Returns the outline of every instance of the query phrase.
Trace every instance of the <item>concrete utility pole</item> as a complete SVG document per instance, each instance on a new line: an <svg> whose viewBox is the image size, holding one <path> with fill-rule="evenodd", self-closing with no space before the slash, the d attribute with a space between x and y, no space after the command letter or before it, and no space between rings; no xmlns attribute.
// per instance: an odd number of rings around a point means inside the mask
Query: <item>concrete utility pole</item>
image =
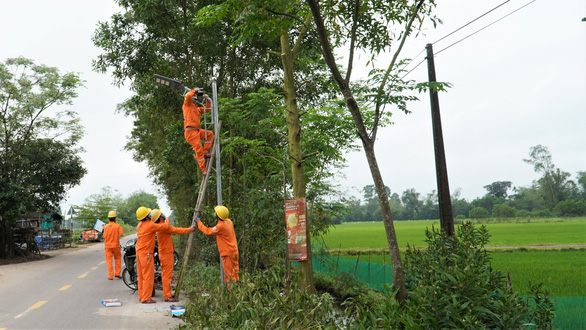
<svg viewBox="0 0 586 330"><path fill-rule="evenodd" d="M448 235L453 237L455 233L452 209L447 170L444 147L438 96L437 92L430 88L430 94L433 134L435 157L439 205L441 230ZM434 59L432 44L426 44L429 82L436 82Z"/></svg>

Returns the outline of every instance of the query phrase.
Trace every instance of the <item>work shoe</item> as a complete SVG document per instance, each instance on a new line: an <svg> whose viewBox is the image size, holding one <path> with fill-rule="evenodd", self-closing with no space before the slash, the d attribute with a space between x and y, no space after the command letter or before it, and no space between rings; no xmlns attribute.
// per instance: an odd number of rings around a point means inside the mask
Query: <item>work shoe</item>
<svg viewBox="0 0 586 330"><path fill-rule="evenodd" d="M207 151L204 155L204 158L207 159L211 158L211 154L208 152Z"/></svg>
<svg viewBox="0 0 586 330"><path fill-rule="evenodd" d="M179 299L172 297L168 298L167 298L163 301L168 302L178 302L179 300Z"/></svg>
<svg viewBox="0 0 586 330"><path fill-rule="evenodd" d="M108 278L108 280L113 280L113 278Z"/></svg>
<svg viewBox="0 0 586 330"><path fill-rule="evenodd" d="M114 276L119 279L123 278L119 275Z"/></svg>

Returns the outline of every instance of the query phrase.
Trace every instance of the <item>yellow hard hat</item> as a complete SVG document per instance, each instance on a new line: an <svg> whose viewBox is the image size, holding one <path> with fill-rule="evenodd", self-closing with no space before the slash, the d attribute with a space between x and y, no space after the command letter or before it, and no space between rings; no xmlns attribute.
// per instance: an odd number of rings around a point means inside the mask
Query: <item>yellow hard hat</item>
<svg viewBox="0 0 586 330"><path fill-rule="evenodd" d="M227 219L229 215L229 211L225 206L219 205L214 208L214 209L217 215L220 219L225 220Z"/></svg>
<svg viewBox="0 0 586 330"><path fill-rule="evenodd" d="M159 222L159 217L161 216L162 212L160 209L153 209L151 212L151 214L152 218L155 223Z"/></svg>
<svg viewBox="0 0 586 330"><path fill-rule="evenodd" d="M137 209L136 214L138 220L143 220L150 214L151 210L152 209L142 206Z"/></svg>
<svg viewBox="0 0 586 330"><path fill-rule="evenodd" d="M108 216L108 218L113 218L117 217L117 215L116 211L112 210L113 211L109 211Z"/></svg>

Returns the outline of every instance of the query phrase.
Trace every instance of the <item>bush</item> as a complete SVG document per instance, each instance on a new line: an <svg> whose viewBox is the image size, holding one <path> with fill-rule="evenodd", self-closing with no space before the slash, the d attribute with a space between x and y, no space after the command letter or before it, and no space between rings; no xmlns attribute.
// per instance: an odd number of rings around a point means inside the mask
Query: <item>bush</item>
<svg viewBox="0 0 586 330"><path fill-rule="evenodd" d="M510 218L515 216L515 210L513 207L506 205L502 204L498 204L493 206L492 215L497 218Z"/></svg>
<svg viewBox="0 0 586 330"><path fill-rule="evenodd" d="M458 228L456 237L448 237L436 229L426 230L426 240L429 246L424 250L419 250L409 247L405 255L405 273L410 303L407 305L405 318L403 322L407 328L500 328L520 328L524 323L533 320L540 329L551 325L553 315L543 311L549 307L544 303L531 308L528 302L514 293L507 286L504 274L492 268L489 255L484 247L490 236L484 225L477 230L468 222ZM549 299L540 292L539 301Z"/></svg>
<svg viewBox="0 0 586 330"><path fill-rule="evenodd" d="M234 283L229 290L220 285L205 289L207 294L194 294L186 307L186 312L183 317L187 325L181 325L180 328L217 329L290 329L297 328L308 329L339 328L335 316L333 296L326 294L309 294L298 286L300 274L294 269L291 274L292 278L288 287L284 285L285 272L282 268L276 267L263 272L254 273L250 276L242 275L239 282Z"/></svg>
<svg viewBox="0 0 586 330"><path fill-rule="evenodd" d="M469 218L476 219L481 219L488 218L490 214L489 213L486 208L482 207L476 207L469 211Z"/></svg>
<svg viewBox="0 0 586 330"><path fill-rule="evenodd" d="M550 210L546 209L542 210L532 210L531 212L531 216L534 217L551 217L555 216L553 214Z"/></svg>
<svg viewBox="0 0 586 330"><path fill-rule="evenodd" d="M586 214L586 201L576 201L572 199L559 202L554 208L553 213L558 216L563 217L581 216Z"/></svg>
<svg viewBox="0 0 586 330"><path fill-rule="evenodd" d="M520 209L515 211L515 217L520 218L526 218L530 217L530 212L528 210Z"/></svg>

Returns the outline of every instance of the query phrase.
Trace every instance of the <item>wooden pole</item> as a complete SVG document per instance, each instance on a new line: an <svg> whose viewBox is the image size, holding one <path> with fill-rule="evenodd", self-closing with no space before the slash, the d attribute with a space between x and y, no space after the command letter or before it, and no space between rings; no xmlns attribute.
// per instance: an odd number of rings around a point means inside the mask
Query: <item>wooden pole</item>
<svg viewBox="0 0 586 330"><path fill-rule="evenodd" d="M430 87L430 94L433 134L436 170L436 174L438 190L439 208L441 229L449 236L453 237L455 233L450 194L444 146L439 105L439 100L437 91ZM432 44L426 44L429 82L436 82L434 59Z"/></svg>

